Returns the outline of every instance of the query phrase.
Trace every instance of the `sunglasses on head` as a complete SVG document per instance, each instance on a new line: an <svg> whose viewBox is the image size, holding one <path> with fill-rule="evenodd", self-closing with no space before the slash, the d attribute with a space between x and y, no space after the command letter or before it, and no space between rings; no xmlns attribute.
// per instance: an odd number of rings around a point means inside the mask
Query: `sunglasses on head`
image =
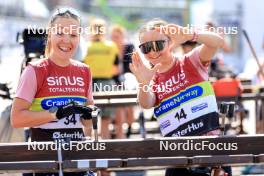
<svg viewBox="0 0 264 176"><path fill-rule="evenodd" d="M57 16L65 16L63 15L68 14L72 17L76 19L80 19L80 15L75 9L71 8L64 7L62 8L57 8L53 15L52 14L53 18Z"/></svg>
<svg viewBox="0 0 264 176"><path fill-rule="evenodd" d="M155 52L158 52L163 50L165 46L165 44L167 40L158 40L156 41L151 41L144 43L140 45L139 46L140 49L143 54L149 54L147 53L151 52L151 50Z"/></svg>

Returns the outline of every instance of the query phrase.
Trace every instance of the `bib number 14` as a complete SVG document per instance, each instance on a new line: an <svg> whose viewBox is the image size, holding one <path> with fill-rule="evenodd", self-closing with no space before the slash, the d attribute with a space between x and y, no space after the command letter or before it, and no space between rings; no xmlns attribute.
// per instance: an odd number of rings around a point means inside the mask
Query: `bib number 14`
<svg viewBox="0 0 264 176"><path fill-rule="evenodd" d="M185 119L187 118L187 114L185 113L184 109L181 108L180 111L179 111L175 114L175 118L178 119L179 122L181 118L182 120L182 118Z"/></svg>

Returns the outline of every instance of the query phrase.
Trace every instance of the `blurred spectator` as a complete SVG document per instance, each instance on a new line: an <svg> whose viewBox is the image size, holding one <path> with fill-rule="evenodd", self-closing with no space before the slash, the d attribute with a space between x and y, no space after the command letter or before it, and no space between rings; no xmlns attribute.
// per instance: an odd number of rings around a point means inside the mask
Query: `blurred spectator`
<svg viewBox="0 0 264 176"><path fill-rule="evenodd" d="M120 74L117 76L115 76L115 80L117 84L125 83L124 82L125 77L124 75L131 72L129 68L129 65L134 47L132 44L126 43L125 36L125 30L122 26L114 25L111 29L111 37L112 41L116 44L119 50L119 55L121 70ZM125 121L128 123L127 137L130 135L131 127L131 126L134 120L134 114L133 107L129 106L125 107L121 107L117 108L115 122L116 138L124 138L124 135L122 126Z"/></svg>
<svg viewBox="0 0 264 176"><path fill-rule="evenodd" d="M253 77L252 81L256 84L263 86L264 86L264 73L263 75L264 71L264 56L263 51L262 53L258 53L257 55L260 63L261 65L261 71L260 69L257 65L256 61L254 61L255 65L255 67L251 67L251 72L253 68L257 68L254 70L256 70L255 75ZM262 48L264 49L264 42L263 40Z"/></svg>
<svg viewBox="0 0 264 176"><path fill-rule="evenodd" d="M252 82L252 84L257 85L263 86L264 84L264 77L260 71L260 69L257 63L255 58L249 58L246 62L245 67L243 71L239 76L242 78L246 78L251 80ZM257 53L258 59L260 63L263 73L264 71L264 55L263 50L261 53ZM263 44L262 46L264 46L264 44ZM264 40L263 42L264 43Z"/></svg>
<svg viewBox="0 0 264 176"><path fill-rule="evenodd" d="M105 38L106 28L105 21L101 19L96 19L91 22L91 40L88 44L88 51L84 59L84 63L86 63L90 67L93 78L93 87L95 91L110 91L109 87L112 89L115 84L114 80L111 78L119 73L118 66L119 61L118 56L118 49L116 45L111 41L107 41ZM110 133L108 127L111 121L115 114L114 108L107 107L102 109L101 137L104 139L110 139Z"/></svg>
<svg viewBox="0 0 264 176"><path fill-rule="evenodd" d="M233 71L228 66L224 64L223 59L218 56L220 55L216 55L211 62L209 69L209 75L210 77L214 77L218 79L224 78L226 74L228 74L234 76L235 76L235 72L234 74Z"/></svg>
<svg viewBox="0 0 264 176"><path fill-rule="evenodd" d="M219 52L217 52L211 62L211 64L209 68L209 76L211 77L215 77L218 79L224 78L227 73L233 77L235 75L232 70L232 69L225 65L223 58L223 53ZM206 25L207 30L210 31L214 32L217 31L216 28L216 26L211 22L207 22ZM228 53L231 52L231 49L225 40L223 41L225 41L221 49L224 53ZM225 38L224 35L223 30L219 32L219 35ZM221 29L223 28L218 28Z"/></svg>

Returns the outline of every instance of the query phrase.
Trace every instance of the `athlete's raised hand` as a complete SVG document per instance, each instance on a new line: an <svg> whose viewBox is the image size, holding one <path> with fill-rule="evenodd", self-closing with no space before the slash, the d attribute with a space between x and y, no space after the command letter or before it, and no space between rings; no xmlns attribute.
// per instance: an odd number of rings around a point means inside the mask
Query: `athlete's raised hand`
<svg viewBox="0 0 264 176"><path fill-rule="evenodd" d="M156 71L159 69L160 65L160 64L155 65L154 68L149 68L145 65L140 57L138 52L134 52L132 56L132 63L130 63L129 67L132 72L136 77L138 82L144 84L144 85L148 85L152 79Z"/></svg>
<svg viewBox="0 0 264 176"><path fill-rule="evenodd" d="M158 27L156 27L155 30L161 33L169 36L173 42L175 46L178 46L183 43L187 41L192 39L193 33L194 32L190 30L186 27L184 27L174 24L169 24L164 26Z"/></svg>

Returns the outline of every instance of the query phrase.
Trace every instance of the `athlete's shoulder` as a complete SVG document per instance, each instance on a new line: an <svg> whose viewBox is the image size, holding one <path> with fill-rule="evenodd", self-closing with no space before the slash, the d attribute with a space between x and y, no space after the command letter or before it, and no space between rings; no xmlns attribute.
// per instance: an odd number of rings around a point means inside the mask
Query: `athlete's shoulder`
<svg viewBox="0 0 264 176"><path fill-rule="evenodd" d="M85 69L88 68L89 70L89 66L88 65L77 60L71 59L71 61L70 59L71 63L74 67L85 68Z"/></svg>
<svg viewBox="0 0 264 176"><path fill-rule="evenodd" d="M46 58L42 58L44 59L40 59L30 62L29 61L29 65L33 66L34 68L38 68L45 67L49 65L48 59Z"/></svg>

